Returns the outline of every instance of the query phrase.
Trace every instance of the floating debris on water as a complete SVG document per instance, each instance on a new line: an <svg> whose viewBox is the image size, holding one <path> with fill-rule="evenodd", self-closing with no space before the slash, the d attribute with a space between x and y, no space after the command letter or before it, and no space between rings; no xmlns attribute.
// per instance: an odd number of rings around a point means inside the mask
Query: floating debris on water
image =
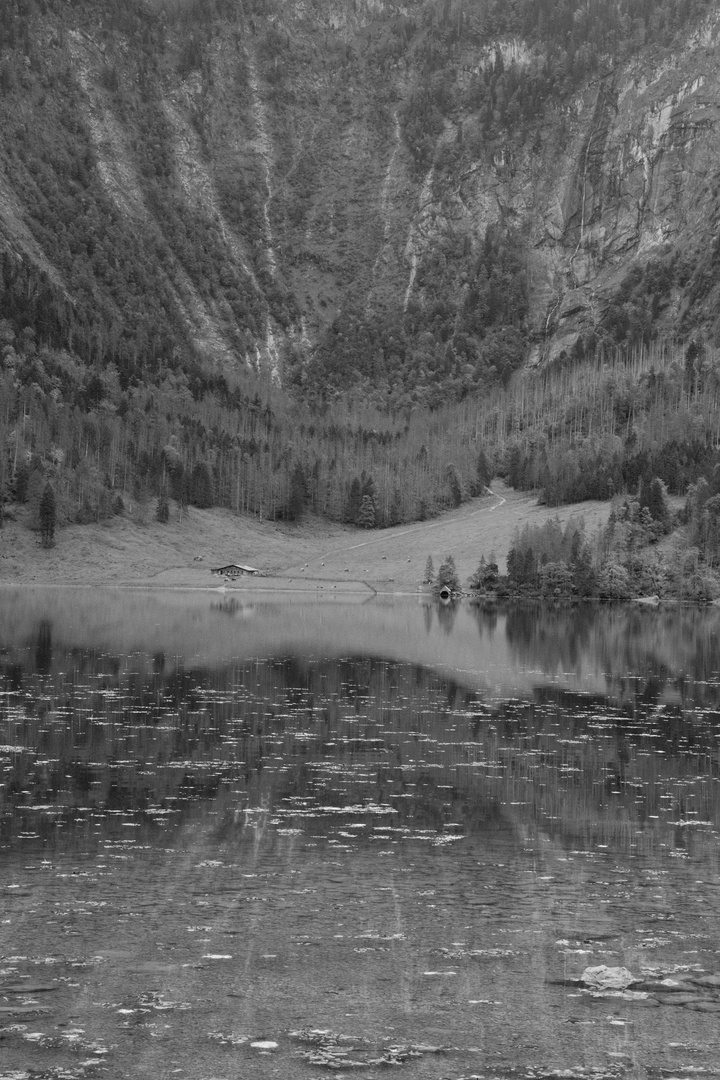
<svg viewBox="0 0 720 1080"><path fill-rule="evenodd" d="M209 1038L219 1042L223 1046L241 1047L249 1042L249 1036L239 1034L234 1032L226 1033L218 1031L213 1031L208 1033Z"/></svg>

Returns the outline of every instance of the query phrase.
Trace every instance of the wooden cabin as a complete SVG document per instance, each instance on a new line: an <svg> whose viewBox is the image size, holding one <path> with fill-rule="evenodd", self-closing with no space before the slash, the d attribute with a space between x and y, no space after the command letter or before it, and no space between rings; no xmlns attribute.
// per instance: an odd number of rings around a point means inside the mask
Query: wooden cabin
<svg viewBox="0 0 720 1080"><path fill-rule="evenodd" d="M211 569L211 573L228 578L234 579L244 575L255 575L260 573L259 569L247 565L239 564L229 564L218 568Z"/></svg>

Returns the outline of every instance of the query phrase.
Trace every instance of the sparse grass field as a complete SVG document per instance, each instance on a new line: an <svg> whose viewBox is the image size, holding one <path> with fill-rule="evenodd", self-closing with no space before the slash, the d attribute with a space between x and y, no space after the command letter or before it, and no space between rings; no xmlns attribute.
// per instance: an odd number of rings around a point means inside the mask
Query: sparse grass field
<svg viewBox="0 0 720 1080"><path fill-rule="evenodd" d="M331 583L340 590L369 586L381 592L415 591L422 583L427 557L432 555L436 570L446 556L452 554L463 582L474 572L481 557L494 553L502 571L515 528L526 523L539 524L557 515L563 522L572 516L584 516L588 535L608 519L610 503L591 502L558 508L539 506L534 496L514 491L495 481L493 492L432 520L383 530L366 531L308 517L297 525L264 522L218 510L202 511L191 508L181 514L174 509L166 526L151 520L143 525L125 516L93 525L71 526L56 532L56 545L47 551L40 546L38 537L19 521L6 521L0 531L0 584L87 584L213 587L222 583L209 573L211 567L239 561L259 568L267 576L241 580L232 588L281 588L317 590Z"/></svg>

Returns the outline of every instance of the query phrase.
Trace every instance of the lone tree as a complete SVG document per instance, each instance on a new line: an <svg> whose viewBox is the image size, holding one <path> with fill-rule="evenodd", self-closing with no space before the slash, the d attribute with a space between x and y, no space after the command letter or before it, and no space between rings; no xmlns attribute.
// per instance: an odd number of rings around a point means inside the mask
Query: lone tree
<svg viewBox="0 0 720 1080"><path fill-rule="evenodd" d="M433 560L432 555L428 555L427 561L426 563L423 584L433 584L435 576Z"/></svg>
<svg viewBox="0 0 720 1080"><path fill-rule="evenodd" d="M364 528L374 528L376 523L376 508L372 496L366 493L362 498L360 509L357 520L357 526Z"/></svg>
<svg viewBox="0 0 720 1080"><path fill-rule="evenodd" d="M42 546L50 548L54 543L54 536L56 521L56 508L55 495L52 487L49 482L46 484L42 494L39 506L39 514L41 538Z"/></svg>

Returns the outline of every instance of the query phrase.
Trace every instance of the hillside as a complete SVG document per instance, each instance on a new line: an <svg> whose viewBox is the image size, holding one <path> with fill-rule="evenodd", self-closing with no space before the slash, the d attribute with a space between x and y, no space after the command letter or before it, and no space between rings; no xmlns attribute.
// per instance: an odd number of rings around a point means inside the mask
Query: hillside
<svg viewBox="0 0 720 1080"><path fill-rule="evenodd" d="M4 265L8 316L30 280L45 293L42 313L24 298L35 332L77 347L86 360L116 362L120 377L198 357L223 371L259 359L291 385L317 395L364 378L377 404L432 401L435 393L481 388L531 357L551 357L596 337L620 342L679 327L714 329L712 267L718 205L714 163L720 87L720 16L714 3L648 4L640 0L603 0L573 9L527 0L514 6L465 0L299 5L278 0L183 2L87 0L77 4L12 0L15 15L1 29L0 235L5 253L25 260L24 275L12 256ZM627 281L652 293L649 298L627 296Z"/></svg>

